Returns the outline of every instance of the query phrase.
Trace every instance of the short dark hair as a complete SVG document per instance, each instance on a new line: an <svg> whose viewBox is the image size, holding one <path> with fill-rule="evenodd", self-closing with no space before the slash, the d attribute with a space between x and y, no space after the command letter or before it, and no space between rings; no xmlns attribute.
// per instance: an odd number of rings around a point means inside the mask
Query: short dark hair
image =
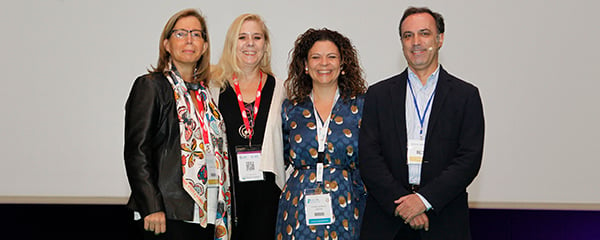
<svg viewBox="0 0 600 240"><path fill-rule="evenodd" d="M441 14L437 12L433 12L433 11L426 7L419 7L421 8L413 7L409 7L409 8L405 10L403 15L400 21L399 28L398 26L400 37L402 37L402 31L401 26L405 19L409 16L414 14L423 13L427 13L431 15L434 19L436 23L436 26L438 33L444 33L445 29L445 27L444 20Z"/></svg>

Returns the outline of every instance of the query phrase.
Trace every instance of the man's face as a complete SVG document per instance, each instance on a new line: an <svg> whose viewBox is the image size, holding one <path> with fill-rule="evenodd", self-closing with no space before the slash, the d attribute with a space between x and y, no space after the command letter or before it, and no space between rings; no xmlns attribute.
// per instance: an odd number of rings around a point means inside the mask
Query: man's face
<svg viewBox="0 0 600 240"><path fill-rule="evenodd" d="M438 53L443 43L443 33L439 34L436 26L435 19L429 13L417 13L409 16L402 22L401 29L401 39L403 48L403 52L409 66L415 72L420 71L433 72L438 64Z"/></svg>

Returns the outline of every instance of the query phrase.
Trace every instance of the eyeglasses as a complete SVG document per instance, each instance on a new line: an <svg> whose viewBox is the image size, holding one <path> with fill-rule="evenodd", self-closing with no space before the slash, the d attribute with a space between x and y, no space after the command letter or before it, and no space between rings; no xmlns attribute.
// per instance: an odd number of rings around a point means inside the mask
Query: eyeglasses
<svg viewBox="0 0 600 240"><path fill-rule="evenodd" d="M193 30L179 29L175 29L171 31L171 35L178 39L183 39L188 37L188 34L191 34L192 38L196 40L201 39L199 38L206 39L206 34L204 31L200 30Z"/></svg>

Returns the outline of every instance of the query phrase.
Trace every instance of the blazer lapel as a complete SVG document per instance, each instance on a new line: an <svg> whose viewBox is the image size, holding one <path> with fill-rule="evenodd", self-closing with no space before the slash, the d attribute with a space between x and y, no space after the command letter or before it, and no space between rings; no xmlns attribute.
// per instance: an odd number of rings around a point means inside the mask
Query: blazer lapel
<svg viewBox="0 0 600 240"><path fill-rule="evenodd" d="M447 72L443 69L440 64L440 69L437 86L436 86L434 99L433 102L428 124L427 133L431 133L431 132L435 131L436 122L437 122L448 93L450 89L449 80L449 76ZM431 139L427 136L427 143Z"/></svg>
<svg viewBox="0 0 600 240"><path fill-rule="evenodd" d="M394 85L390 89L391 103L391 107L390 109L395 120L395 130L399 135L400 142L398 146L406 146L407 137L406 122L406 85L408 77L408 72L406 70L394 78ZM405 148L401 148L403 153L405 156Z"/></svg>

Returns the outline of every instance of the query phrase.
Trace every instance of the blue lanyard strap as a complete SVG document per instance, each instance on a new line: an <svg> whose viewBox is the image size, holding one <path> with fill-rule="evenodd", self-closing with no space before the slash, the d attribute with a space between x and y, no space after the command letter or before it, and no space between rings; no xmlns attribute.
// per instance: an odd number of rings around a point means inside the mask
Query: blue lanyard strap
<svg viewBox="0 0 600 240"><path fill-rule="evenodd" d="M432 99L435 94L435 88L434 90L430 96L426 106L424 110L424 113L422 117L421 116L419 108L416 97L413 90L410 80L407 80L413 99L413 100L417 114L419 119L420 125L420 134L422 137L423 133L423 127L425 119L425 116L431 103Z"/></svg>

